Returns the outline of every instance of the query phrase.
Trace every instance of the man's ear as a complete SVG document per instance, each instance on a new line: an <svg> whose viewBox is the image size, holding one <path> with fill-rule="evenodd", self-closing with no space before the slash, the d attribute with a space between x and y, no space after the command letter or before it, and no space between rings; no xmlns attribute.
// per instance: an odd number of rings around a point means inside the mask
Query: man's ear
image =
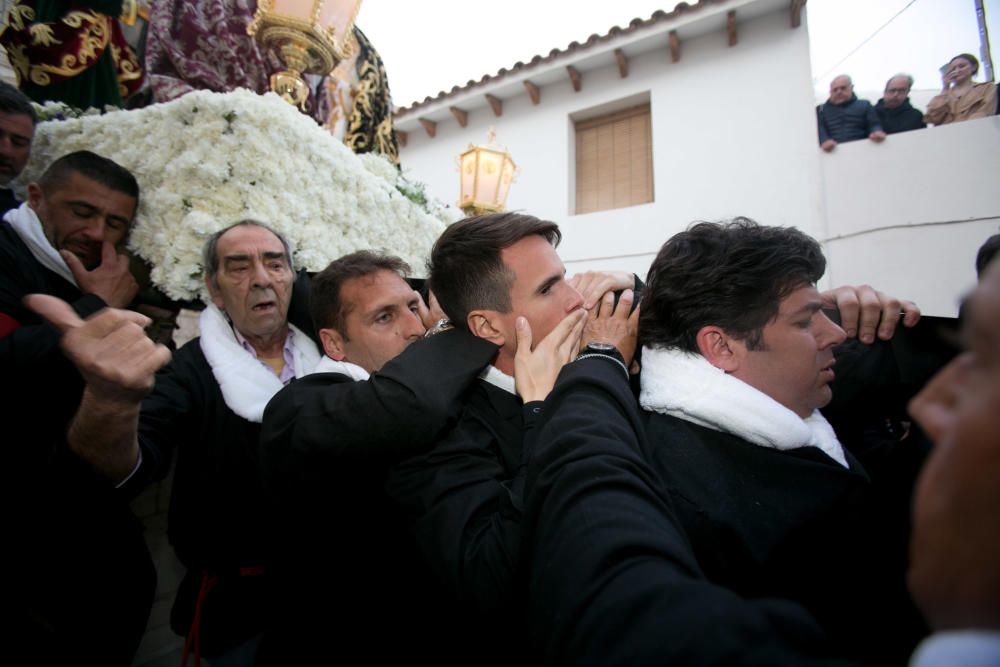
<svg viewBox="0 0 1000 667"><path fill-rule="evenodd" d="M708 325L701 328L696 335L696 342L700 353L712 365L728 373L733 373L740 368L745 351L745 344L733 338L718 326Z"/></svg>
<svg viewBox="0 0 1000 667"><path fill-rule="evenodd" d="M27 201L30 207L37 212L42 199L43 194L40 186L35 182L33 182L28 184L28 196Z"/></svg>
<svg viewBox="0 0 1000 667"><path fill-rule="evenodd" d="M476 336L482 338L502 347L505 342L505 336L501 329L497 326L499 321L498 312L489 310L475 310L468 313L466 323L471 333Z"/></svg>
<svg viewBox="0 0 1000 667"><path fill-rule="evenodd" d="M337 330L330 328L326 328L318 330L324 352L328 356L337 361L343 361L346 357L346 351L343 337Z"/></svg>

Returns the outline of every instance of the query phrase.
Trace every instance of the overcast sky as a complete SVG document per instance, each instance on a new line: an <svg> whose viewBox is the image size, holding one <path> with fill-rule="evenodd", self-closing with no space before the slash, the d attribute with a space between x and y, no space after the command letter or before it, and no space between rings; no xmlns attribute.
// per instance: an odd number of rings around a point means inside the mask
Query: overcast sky
<svg viewBox="0 0 1000 667"><path fill-rule="evenodd" d="M617 2L584 3L577 0L507 0L501 2L478 0L364 0L357 22L378 50L386 67L395 105L404 106L502 68L567 45L573 40L584 42L591 33L605 34L612 25L626 26L635 17L647 18L658 9L671 10L677 0L621 0ZM969 52L979 56L979 39L973 0L867 0L865 0L808 0L806 7L810 35L814 84L819 95L825 92L833 75L851 73L858 91L881 90L887 77L901 70L915 75L917 88L938 88L941 80L936 69L957 53ZM993 28L994 54L1000 41L1000 0L984 0L989 26ZM902 13L842 64L837 63L905 7Z"/></svg>

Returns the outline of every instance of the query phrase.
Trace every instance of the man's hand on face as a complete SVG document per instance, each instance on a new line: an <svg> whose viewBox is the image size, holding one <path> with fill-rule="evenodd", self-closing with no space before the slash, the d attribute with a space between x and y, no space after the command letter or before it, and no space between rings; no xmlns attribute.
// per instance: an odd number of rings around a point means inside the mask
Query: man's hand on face
<svg viewBox="0 0 1000 667"><path fill-rule="evenodd" d="M635 280L634 275L623 271L604 272L598 271L588 271L574 276L568 280L568 284L580 293L584 301L583 307L590 312L608 292L635 288Z"/></svg>
<svg viewBox="0 0 1000 667"><path fill-rule="evenodd" d="M102 245L102 255L101 264L92 270L87 270L77 256L66 250L60 250L60 254L69 268L82 292L97 295L113 308L123 308L129 304L138 292L138 285L130 271L128 258L124 255L119 255L111 243L105 240Z"/></svg>
<svg viewBox="0 0 1000 667"><path fill-rule="evenodd" d="M860 286L843 286L821 293L824 308L837 308L841 316L841 326L848 337L856 337L864 343L869 344L875 341L876 333L880 340L891 340L901 319L905 327L913 327L919 321L921 313L915 303L887 295L867 285Z"/></svg>
<svg viewBox="0 0 1000 667"><path fill-rule="evenodd" d="M431 330L441 319L447 319L447 315L442 310L433 292L429 291L428 303L425 303L419 292L414 291L418 299L418 314L426 330Z"/></svg>
<svg viewBox="0 0 1000 667"><path fill-rule="evenodd" d="M630 365L636 349L639 312L639 307L631 310L635 293L630 289L626 289L620 297L617 306L614 302L614 293L608 291L601 300L598 309L589 315L581 340L581 348L591 343L608 343L614 345L622 356L627 367Z"/></svg>
<svg viewBox="0 0 1000 667"><path fill-rule="evenodd" d="M136 405L153 389L156 371L169 362L171 355L167 348L152 341L143 330L152 321L143 315L130 311L106 308L83 321L66 302L52 296L35 294L25 297L25 305L62 331L61 347L64 353L79 370L87 385L87 392L94 398L127 406Z"/></svg>
<svg viewBox="0 0 1000 667"><path fill-rule="evenodd" d="M551 391L562 367L576 357L581 335L587 318L586 310L578 309L568 315L541 341L532 350L532 335L529 323L523 316L516 319L516 339L517 347L514 360L515 387L525 404L531 401L544 400Z"/></svg>

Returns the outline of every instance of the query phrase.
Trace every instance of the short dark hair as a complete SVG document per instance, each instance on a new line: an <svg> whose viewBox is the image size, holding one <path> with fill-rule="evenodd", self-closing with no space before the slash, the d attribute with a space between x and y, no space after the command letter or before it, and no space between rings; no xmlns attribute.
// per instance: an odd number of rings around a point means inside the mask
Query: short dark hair
<svg viewBox="0 0 1000 667"><path fill-rule="evenodd" d="M824 274L826 262L818 242L797 229L763 226L744 216L725 222L699 222L668 240L661 248L650 269L642 301L639 327L640 337L644 345L698 352L696 335L703 326L714 325L746 343L750 349L761 349L763 328L776 317L782 299L796 289L813 284Z"/></svg>
<svg viewBox="0 0 1000 667"><path fill-rule="evenodd" d="M211 284L218 287L217 278L219 266L219 259L217 255L217 248L220 238L226 233L237 226L256 226L264 229L275 235L282 244L290 271L294 273L293 254L289 243L283 235L264 223L251 219L245 219L234 223L212 234L205 242L202 249L202 263L204 274Z"/></svg>
<svg viewBox="0 0 1000 667"><path fill-rule="evenodd" d="M468 312L483 308L505 313L512 309L510 293L515 277L510 269L504 265L500 254L504 249L531 235L540 235L555 247L561 240L561 233L556 223L539 219L527 214L510 212L485 214L466 218L449 226L434 244L428 264L429 284L442 309L456 327L466 329Z"/></svg>
<svg viewBox="0 0 1000 667"><path fill-rule="evenodd" d="M38 119L36 112L29 98L17 88L5 82L0 82L0 112L11 114L28 116L31 120L33 125L37 125Z"/></svg>
<svg viewBox="0 0 1000 667"><path fill-rule="evenodd" d="M973 68L972 75L977 74L980 66L978 59L974 55L967 53L963 53L956 56L949 60L949 64L955 60L961 58L967 61Z"/></svg>
<svg viewBox="0 0 1000 667"><path fill-rule="evenodd" d="M54 191L60 189L73 173L77 173L112 190L123 193L135 199L138 206L139 186L131 172L114 161L86 150L81 150L64 155L52 162L39 179L38 184L43 191Z"/></svg>
<svg viewBox="0 0 1000 667"><path fill-rule="evenodd" d="M978 278L981 278L984 271L1000 250L1000 234L994 234L987 239L980 247L977 253L975 264Z"/></svg>
<svg viewBox="0 0 1000 667"><path fill-rule="evenodd" d="M336 330L347 340L344 323L352 305L343 301L341 291L344 284L349 280L364 277L382 271L390 271L404 278L410 273L410 266L397 256L385 255L369 250L362 250L340 257L332 262L322 271L314 276L311 283L309 310L315 330L330 328Z"/></svg>

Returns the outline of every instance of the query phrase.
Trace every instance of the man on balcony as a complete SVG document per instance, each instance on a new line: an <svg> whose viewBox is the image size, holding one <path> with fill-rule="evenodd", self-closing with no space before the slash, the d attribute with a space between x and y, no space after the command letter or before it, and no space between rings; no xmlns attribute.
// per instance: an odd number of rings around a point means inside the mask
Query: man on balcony
<svg viewBox="0 0 1000 667"><path fill-rule="evenodd" d="M830 83L830 96L826 102L817 107L817 117L820 147L826 152L832 152L837 144L867 138L877 143L883 141L886 136L875 110L869 101L858 99L853 91L853 83L848 75L839 75Z"/></svg>

